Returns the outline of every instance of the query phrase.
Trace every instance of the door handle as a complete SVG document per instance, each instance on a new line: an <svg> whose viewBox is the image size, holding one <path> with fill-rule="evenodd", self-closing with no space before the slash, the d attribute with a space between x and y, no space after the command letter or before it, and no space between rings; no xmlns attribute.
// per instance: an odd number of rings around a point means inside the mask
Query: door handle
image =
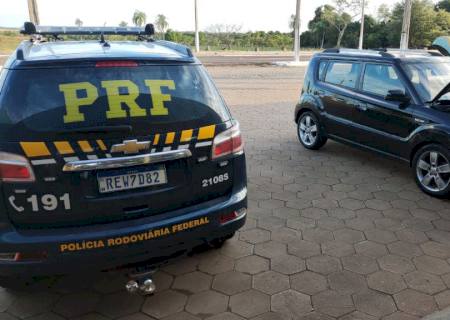
<svg viewBox="0 0 450 320"><path fill-rule="evenodd" d="M367 103L358 103L356 106L357 109L361 111L367 111L368 108Z"/></svg>

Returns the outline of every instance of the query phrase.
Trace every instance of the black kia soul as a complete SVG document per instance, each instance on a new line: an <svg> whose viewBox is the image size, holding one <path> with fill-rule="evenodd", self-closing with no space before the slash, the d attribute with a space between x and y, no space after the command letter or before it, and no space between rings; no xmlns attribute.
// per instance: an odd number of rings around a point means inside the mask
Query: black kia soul
<svg viewBox="0 0 450 320"><path fill-rule="evenodd" d="M450 58L441 56L438 52L416 50L400 51L368 51L330 49L314 56L309 65L300 101L296 108L295 115L300 142L308 149L319 149L325 144L328 138L395 157L410 163L418 186L428 194L439 197L447 197L450 192Z"/></svg>
<svg viewBox="0 0 450 320"><path fill-rule="evenodd" d="M0 174L1 185L0 246L0 277L41 275L77 272L82 268L100 270L142 263L159 263L190 252L195 247L204 243L219 246L245 223L247 200L245 159L240 129L204 68L187 47L173 43L151 40L152 28L79 28L37 27L27 23L23 32L34 36L21 44L2 69L0 80ZM100 39L87 41L60 41L63 34L86 35ZM107 41L104 36L111 34L139 37L136 41Z"/></svg>

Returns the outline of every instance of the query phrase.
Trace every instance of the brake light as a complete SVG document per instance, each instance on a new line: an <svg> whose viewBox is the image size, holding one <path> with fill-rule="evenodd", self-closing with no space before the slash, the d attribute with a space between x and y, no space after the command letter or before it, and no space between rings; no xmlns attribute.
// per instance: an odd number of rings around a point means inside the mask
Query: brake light
<svg viewBox="0 0 450 320"><path fill-rule="evenodd" d="M138 63L134 61L100 61L96 63L96 67L98 68L107 67L137 67L138 65Z"/></svg>
<svg viewBox="0 0 450 320"><path fill-rule="evenodd" d="M7 182L31 182L35 181L35 178L33 170L29 162L25 157L18 155L2 152L0 152L0 181Z"/></svg>
<svg viewBox="0 0 450 320"><path fill-rule="evenodd" d="M241 218L245 215L247 211L246 208L241 208L239 210L224 214L221 215L219 219L220 219L220 223L221 225L226 224L233 221L237 220Z"/></svg>
<svg viewBox="0 0 450 320"><path fill-rule="evenodd" d="M213 142L212 153L212 159L216 159L227 155L234 154L239 154L243 152L244 145L241 133L238 122L233 127L223 132L216 136Z"/></svg>

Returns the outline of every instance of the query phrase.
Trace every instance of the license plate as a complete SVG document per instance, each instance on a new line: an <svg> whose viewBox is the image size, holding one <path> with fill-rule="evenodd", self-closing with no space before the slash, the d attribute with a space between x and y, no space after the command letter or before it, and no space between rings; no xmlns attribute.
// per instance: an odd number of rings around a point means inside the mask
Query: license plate
<svg viewBox="0 0 450 320"><path fill-rule="evenodd" d="M100 175L97 177L99 188L99 193L108 193L127 190L159 185L166 184L167 182L167 177L165 167L161 165L161 167L151 169L143 170L138 170L122 174L115 173L105 174Z"/></svg>

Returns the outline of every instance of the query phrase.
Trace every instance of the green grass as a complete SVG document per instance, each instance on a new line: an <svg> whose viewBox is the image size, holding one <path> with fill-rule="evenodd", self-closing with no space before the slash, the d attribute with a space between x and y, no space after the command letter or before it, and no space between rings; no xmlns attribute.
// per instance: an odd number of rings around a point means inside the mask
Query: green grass
<svg viewBox="0 0 450 320"><path fill-rule="evenodd" d="M14 30L10 30L0 29L0 54L10 54L15 50L19 43L27 38L19 34L19 32Z"/></svg>

